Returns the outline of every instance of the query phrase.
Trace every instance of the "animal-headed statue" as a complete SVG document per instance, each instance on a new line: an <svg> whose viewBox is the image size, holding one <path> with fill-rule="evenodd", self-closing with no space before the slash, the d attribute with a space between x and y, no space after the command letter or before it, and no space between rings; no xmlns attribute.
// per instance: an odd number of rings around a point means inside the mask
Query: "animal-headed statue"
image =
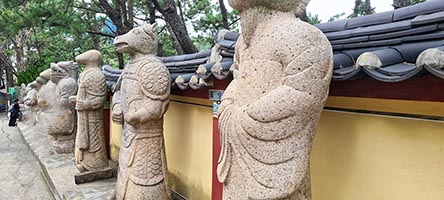
<svg viewBox="0 0 444 200"><path fill-rule="evenodd" d="M101 71L102 56L100 52L96 50L90 50L81 54L76 57L76 63L85 65L85 71L80 75L79 82L79 86L77 96L71 97L71 101L75 101L77 113L77 132L75 146L75 160L78 170L82 173L103 171L109 167L106 149L103 122L103 105L106 99L107 93L107 87L105 77ZM95 177L98 178L105 178L103 177Z"/></svg>
<svg viewBox="0 0 444 200"><path fill-rule="evenodd" d="M309 200L311 196L309 161L312 143L321 112L326 101L332 72L332 51L329 42L321 31L295 17L300 15L304 10L309 0L228 0L231 6L240 11L242 32L236 44L235 63L232 67L234 78L224 93L220 109L219 125L222 138L222 148L217 172L219 180L224 183L223 199L276 199Z"/></svg>
<svg viewBox="0 0 444 200"><path fill-rule="evenodd" d="M76 134L76 113L73 105L69 101L70 96L76 95L78 86L77 82L78 72L78 67L75 62L67 61L65 62L51 63L51 80L55 85L55 90L52 97L46 99L51 106L52 112L48 117L48 133L57 153L70 153L74 152L74 142Z"/></svg>
<svg viewBox="0 0 444 200"><path fill-rule="evenodd" d="M124 35L116 37L114 43L118 52L130 54L130 62L125 66L124 71L119 79L113 99L113 119L115 123L123 124L122 143L119 159L119 169L116 192L116 199L145 199L159 200L170 199L167 187L167 174L163 132L163 116L167 109L169 103L170 85L170 76L168 70L164 64L153 55L157 52L158 40L156 32L156 24L152 25L146 25L133 29Z"/></svg>

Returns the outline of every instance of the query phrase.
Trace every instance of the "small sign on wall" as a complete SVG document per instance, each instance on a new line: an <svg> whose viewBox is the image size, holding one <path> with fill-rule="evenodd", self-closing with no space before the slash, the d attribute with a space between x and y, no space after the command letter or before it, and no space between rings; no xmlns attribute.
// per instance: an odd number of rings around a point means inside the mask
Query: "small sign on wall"
<svg viewBox="0 0 444 200"><path fill-rule="evenodd" d="M224 92L224 90L214 90L210 89L209 92L209 99L215 101L220 101L222 98L222 96Z"/></svg>

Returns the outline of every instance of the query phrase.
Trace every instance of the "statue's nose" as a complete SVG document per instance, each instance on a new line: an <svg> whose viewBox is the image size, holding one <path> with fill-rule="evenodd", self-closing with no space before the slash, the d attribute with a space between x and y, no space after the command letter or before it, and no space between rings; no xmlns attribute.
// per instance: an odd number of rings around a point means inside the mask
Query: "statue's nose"
<svg viewBox="0 0 444 200"><path fill-rule="evenodd" d="M120 39L120 36L118 36L114 38L114 42L113 43L114 45L117 44Z"/></svg>

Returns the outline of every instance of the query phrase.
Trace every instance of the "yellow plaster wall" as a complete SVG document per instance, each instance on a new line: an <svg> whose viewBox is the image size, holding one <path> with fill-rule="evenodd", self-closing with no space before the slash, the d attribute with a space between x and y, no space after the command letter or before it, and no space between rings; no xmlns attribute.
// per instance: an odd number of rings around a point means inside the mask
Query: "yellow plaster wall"
<svg viewBox="0 0 444 200"><path fill-rule="evenodd" d="M331 111L323 111L321 122L316 135L311 159L313 199L318 200L444 200L444 123L439 121L431 121L414 119Z"/></svg>
<svg viewBox="0 0 444 200"><path fill-rule="evenodd" d="M311 159L313 200L442 200L444 195L444 122L389 116L362 114L355 112L342 112L326 110L322 116L315 140ZM164 124L167 156L170 174L170 187L177 192L192 200L211 200L212 124L212 112L209 101L173 96ZM410 114L429 116L444 116L444 103L423 102L354 98L331 97L327 103L328 107ZM111 152L113 157L118 158L118 149L120 145L120 126L111 126Z"/></svg>
<svg viewBox="0 0 444 200"><path fill-rule="evenodd" d="M212 167L212 109L208 106L209 102L205 102L206 106L196 105L177 102L172 101L165 116L165 120L164 124L166 149L168 167L170 174L170 188L191 200L207 200L211 199ZM188 100L186 99L175 98L182 100Z"/></svg>
<svg viewBox="0 0 444 200"><path fill-rule="evenodd" d="M116 163L118 163L119 153L119 152L121 145L121 140L122 126L117 124L113 122L112 117L112 107L111 105L110 107L110 119L109 117L110 123L110 152L109 152L111 160ZM110 101L111 104L112 105L112 97Z"/></svg>

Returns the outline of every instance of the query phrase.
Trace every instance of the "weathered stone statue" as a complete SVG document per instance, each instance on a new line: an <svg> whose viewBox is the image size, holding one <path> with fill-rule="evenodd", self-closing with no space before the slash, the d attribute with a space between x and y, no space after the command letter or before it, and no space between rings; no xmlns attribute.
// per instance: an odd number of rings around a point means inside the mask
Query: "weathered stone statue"
<svg viewBox="0 0 444 200"><path fill-rule="evenodd" d="M51 107L48 102L49 102L53 99L53 95L55 90L55 84L50 81L51 77L51 69L47 69L40 74L33 82L29 83L26 89L24 100L25 108L23 114L23 120L25 124L30 125L34 125L39 121L41 123L45 123L49 120L45 116L44 112L51 113Z"/></svg>
<svg viewBox="0 0 444 200"><path fill-rule="evenodd" d="M117 84L115 93L113 99L113 119L116 123L123 124L122 143L119 159L119 169L116 192L116 199L132 199L159 200L170 199L167 187L167 173L163 133L163 116L167 109L169 103L170 85L170 76L168 70L162 62L157 59L154 55L157 51L158 41L156 33L156 24L152 25L146 25L136 28L124 35L116 37L114 43L118 52L130 54L130 60L126 67Z"/></svg>
<svg viewBox="0 0 444 200"><path fill-rule="evenodd" d="M222 150L217 171L219 180L224 183L224 199L238 200L253 199L276 199L309 200L311 196L309 161L312 143L321 112L327 98L332 71L332 51L329 42L322 32L310 25L296 18L304 11L309 0L228 0L231 6L240 11L242 34L236 43L235 63L233 67L234 79L225 91L220 109L219 125L222 136Z"/></svg>
<svg viewBox="0 0 444 200"><path fill-rule="evenodd" d="M55 92L51 94L53 98L46 98L51 102L47 102L51 105L52 112L48 117L49 124L48 129L48 133L57 153L70 153L74 152L74 144L76 129L76 113L73 105L70 104L69 99L70 96L76 95L77 91L77 85L78 67L76 63L67 61L68 62L51 63L51 81L56 85Z"/></svg>
<svg viewBox="0 0 444 200"><path fill-rule="evenodd" d="M103 121L103 105L106 100L107 87L105 78L101 70L102 56L100 52L96 50L90 50L80 55L75 58L77 63L85 65L85 70L80 76L77 96L73 96L70 100L75 103L77 112L77 131L75 143L75 161L77 169L82 173L75 175L75 183L83 183L106 178L110 178L113 174L108 162L105 145Z"/></svg>

